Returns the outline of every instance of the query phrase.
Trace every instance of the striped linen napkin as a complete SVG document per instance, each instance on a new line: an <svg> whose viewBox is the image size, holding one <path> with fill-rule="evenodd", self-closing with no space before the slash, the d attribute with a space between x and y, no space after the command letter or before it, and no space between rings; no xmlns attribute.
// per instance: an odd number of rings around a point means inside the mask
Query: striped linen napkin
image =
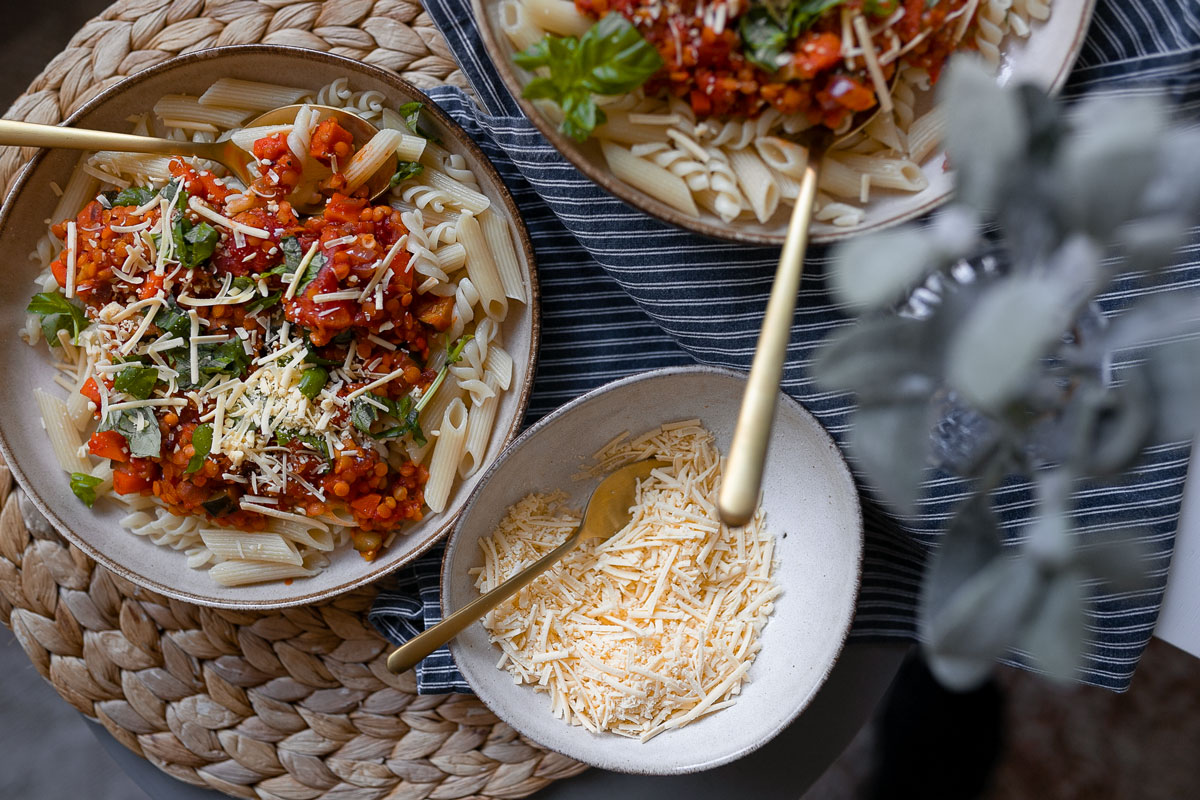
<svg viewBox="0 0 1200 800"><path fill-rule="evenodd" d="M482 110L456 89L441 87L430 93L483 148L512 192L530 230L536 252L542 292L543 329L540 361L527 422L609 380L653 368L696 362L748 370L779 250L712 241L665 225L601 191L557 153L524 116L489 61L472 18L469 0L425 0L426 9L449 43L484 106ZM1123 692L1155 627L1170 562L1189 456L1188 444L1153 448L1143 463L1116 483L1084 488L1078 495L1077 527L1090 532L1119 527L1139 527L1152 558L1147 589L1096 597L1089 623L1097 641L1079 676L1084 682ZM1164 86L1182 114L1200 122L1200 5L1193 0L1099 0L1083 51L1064 91L1068 97L1091 91L1138 92ZM915 639L915 609L925 557L966 490L962 482L946 475L933 475L915 517L897 520L865 493L866 547L863 582L851 637ZM815 349L829 332L848 321L831 299L825 280L829 257L827 248L809 248L782 387L814 413L840 442L845 438L853 405L848 397L819 391L807 371ZM405 568L398 584L384 588L370 613L370 621L397 644L440 619L437 597L440 550ZM1012 481L995 492L995 507L1010 540L1018 542L1034 508L1030 484ZM417 668L418 692L469 691L445 647ZM1200 284L1200 226L1159 288ZM1131 300L1131 287L1119 281L1099 302L1104 315L1118 315ZM1023 654L1014 652L1009 663L1023 665ZM1129 362L1116 362L1116 379Z"/></svg>

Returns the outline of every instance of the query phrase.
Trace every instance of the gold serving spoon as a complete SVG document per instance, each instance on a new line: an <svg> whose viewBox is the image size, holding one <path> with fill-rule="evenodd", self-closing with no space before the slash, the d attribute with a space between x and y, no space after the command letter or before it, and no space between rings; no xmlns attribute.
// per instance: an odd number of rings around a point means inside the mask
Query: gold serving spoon
<svg viewBox="0 0 1200 800"><path fill-rule="evenodd" d="M44 147L97 151L102 150L196 157L217 162L226 167L248 187L254 180L248 169L251 158L249 154L229 140L210 143L182 141L120 133L40 124L0 119L0 145ZM321 119L332 117L352 135L356 146L361 147L378 132L375 126L358 116L339 108L313 104ZM291 124L302 105L292 105L266 112L242 127L256 127ZM390 180L397 168L397 159L394 155L367 180L369 196L373 198L388 190ZM321 208L310 203L297 203L295 208L302 213L314 213Z"/></svg>
<svg viewBox="0 0 1200 800"><path fill-rule="evenodd" d="M562 544L491 591L476 599L399 647L388 656L387 667L392 673L401 673L408 670L490 611L525 587L583 541L590 539L608 539L629 523L638 480L648 477L654 468L669 466L669 462L658 460L643 460L620 468L607 476L592 493L585 508L581 524Z"/></svg>
<svg viewBox="0 0 1200 800"><path fill-rule="evenodd" d="M892 110L889 104L858 113L860 118L847 133L837 135L825 128L807 133L808 157L765 312L759 338L731 443L726 467L718 499L718 511L723 522L730 526L742 526L750 521L756 509L778 394L803 268L803 262L819 182L821 161L828 150L863 130L881 111Z"/></svg>

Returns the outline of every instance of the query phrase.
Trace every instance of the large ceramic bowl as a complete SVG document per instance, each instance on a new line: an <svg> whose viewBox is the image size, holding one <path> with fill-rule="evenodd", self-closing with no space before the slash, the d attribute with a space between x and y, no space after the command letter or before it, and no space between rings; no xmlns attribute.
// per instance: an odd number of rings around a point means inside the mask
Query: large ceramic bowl
<svg viewBox="0 0 1200 800"><path fill-rule="evenodd" d="M594 734L553 717L547 695L514 683L509 673L495 667L501 653L480 623L471 626L450 644L456 662L478 696L505 722L540 745L600 768L643 774L678 774L711 768L743 756L769 741L806 708L839 657L854 612L860 578L863 532L859 501L851 475L835 443L812 416L782 393L762 487L767 529L775 536L776 583L784 589L761 636L761 648L735 705L645 743L611 734ZM596 482L571 480L591 454L624 430L636 434L670 421L698 417L714 435L723 453L728 447L745 385L744 376L725 370L697 367L653 371L610 383L560 408L522 434L493 465L466 506L447 547L442 570L442 611L451 613L479 595L468 570L482 564L478 541L491 533L510 505L530 492L562 489L579 508Z"/></svg>
<svg viewBox="0 0 1200 800"><path fill-rule="evenodd" d="M554 147L591 180L625 202L668 223L714 238L782 246L792 206L781 204L776 214L765 223L743 218L729 224L706 210L698 216L687 215L613 176L595 140L579 143L559 132L556 125L531 102L521 97L523 87L534 77L512 63L515 48L500 26L500 0L471 0L486 49L510 92L518 99L525 113ZM1095 0L1053 0L1051 17L1044 22L1035 22L1027 39L1010 36L1002 43L1002 57L997 76L1001 82L1030 82L1054 91L1061 87L1083 43ZM946 169L945 151L937 150L920 165L929 185L919 193L876 192L860 224L845 228L814 220L809 240L816 243L836 241L857 234L898 224L938 207L950 197L953 179ZM916 109L918 115L932 107L931 92L919 97Z"/></svg>
<svg viewBox="0 0 1200 800"><path fill-rule="evenodd" d="M184 554L160 547L121 528L118 521L125 511L112 501L102 501L89 510L73 496L49 446L31 391L36 385L58 392L52 381L55 374L44 346L30 348L18 337L38 267L25 256L34 250L57 201L50 184L65 185L79 155L73 151L43 151L26 167L0 212L0 245L7 254L5 280L0 282L0 373L8 377L0 383L0 448L19 483L54 526L88 555L124 577L169 596L204 605L239 608L273 608L321 600L369 582L413 559L447 533L481 474L458 483L444 511L410 527L372 563L365 562L352 550L335 551L326 570L311 578L232 588L218 587L204 572L187 568ZM510 222L531 303L512 304L503 328L504 343L515 359L513 384L500 403L486 460L490 464L519 430L534 375L539 329L536 282L532 249L515 205L494 169L468 135L416 88L389 72L354 61L314 51L273 46L242 46L199 51L163 62L108 89L71 116L64 124L119 131L129 130L128 116L149 111L163 94L200 94L219 77L268 80L315 90L341 77L348 77L354 89L378 89L392 106L420 99L446 147L467 159L496 210Z"/></svg>

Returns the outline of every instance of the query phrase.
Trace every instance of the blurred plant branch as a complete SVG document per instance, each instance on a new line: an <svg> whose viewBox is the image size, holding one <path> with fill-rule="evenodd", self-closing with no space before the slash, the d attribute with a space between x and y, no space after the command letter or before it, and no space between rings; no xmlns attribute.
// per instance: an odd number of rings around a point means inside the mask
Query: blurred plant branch
<svg viewBox="0 0 1200 800"><path fill-rule="evenodd" d="M1030 85L1004 89L972 59L958 57L941 82L948 157L956 172L957 200L924 226L912 225L852 240L837 250L831 278L836 296L859 313L857 322L834 335L818 355L813 371L824 388L855 393L859 400L849 444L869 483L902 513L915 510L928 468L937 397L949 394L987 420L986 433L959 471L975 492L956 510L929 565L920 601L919 630L932 670L946 686L965 689L986 679L998 657L1017 647L1053 678L1074 678L1087 647L1086 606L1092 584L1137 585L1142 563L1132 530L1099 540L1072 531L1072 490L1082 480L1112 478L1131 467L1148 444L1191 438L1200 419L1200 295L1191 291L1135 301L1110 323L1081 335L1080 321L1119 274L1146 290L1158 281L1200 213L1200 130L1171 126L1165 105L1151 96L1086 98L1069 109ZM984 248L983 222L997 224L1002 269L952 290L922 316L898 314L897 307L920 284ZM1004 546L989 495L1012 474L1033 480L1038 511L1018 546ZM1113 353L1137 349L1140 359L1114 377L1108 366Z"/></svg>

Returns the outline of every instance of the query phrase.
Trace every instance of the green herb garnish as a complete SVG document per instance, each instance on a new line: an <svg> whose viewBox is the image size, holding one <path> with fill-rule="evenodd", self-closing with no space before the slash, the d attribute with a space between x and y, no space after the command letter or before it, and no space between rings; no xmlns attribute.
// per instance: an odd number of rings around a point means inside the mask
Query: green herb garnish
<svg viewBox="0 0 1200 800"><path fill-rule="evenodd" d="M530 71L545 67L550 71L549 76L536 77L526 85L522 96L529 99L547 99L557 104L565 114L559 130L578 141L584 141L607 117L594 101L593 95L615 95L630 92L643 84L664 65L656 48L645 40L635 27L618 13L608 13L580 37L559 37L547 34L544 38L513 57L516 64Z"/></svg>
<svg viewBox="0 0 1200 800"><path fill-rule="evenodd" d="M110 198L110 202L113 207L119 207L126 206L139 207L146 204L159 193L151 187L130 187L117 192Z"/></svg>
<svg viewBox="0 0 1200 800"><path fill-rule="evenodd" d="M298 388L301 394L312 400L318 395L328 382L328 371L321 366L313 366L303 372Z"/></svg>
<svg viewBox="0 0 1200 800"><path fill-rule="evenodd" d="M99 430L114 430L122 434L128 442L131 454L135 457L159 457L161 452L161 434L156 416L151 409L145 407L124 409L115 412L111 411L100 424Z"/></svg>
<svg viewBox="0 0 1200 800"><path fill-rule="evenodd" d="M81 500L87 507L92 507L96 499L95 487L102 483L103 479L84 473L75 472L70 474L70 487L75 496Z"/></svg>
<svg viewBox="0 0 1200 800"><path fill-rule="evenodd" d="M408 161L399 161L397 170L390 180L389 186L393 188L400 184L403 181L421 174L425 166L418 162Z"/></svg>
<svg viewBox="0 0 1200 800"><path fill-rule="evenodd" d="M130 366L119 372L114 380L114 388L139 400L148 398L153 391L158 379L158 370L154 367Z"/></svg>
<svg viewBox="0 0 1200 800"><path fill-rule="evenodd" d="M813 24L822 14L847 0L790 0L786 2L763 0L752 5L740 19L739 30L746 59L768 72L774 72L787 62L786 57L781 58L788 45Z"/></svg>
<svg viewBox="0 0 1200 800"><path fill-rule="evenodd" d="M191 380L191 350L182 350L171 365L180 373L177 381L179 388L189 389L204 385L213 376L217 374L239 375L248 367L250 360L240 339L234 338L224 342L199 344L196 349L198 374L199 381L194 384Z"/></svg>
<svg viewBox="0 0 1200 800"><path fill-rule="evenodd" d="M328 448L324 438L311 434L302 434L294 429L278 429L275 434L276 445L285 446L294 440L303 443L310 449L321 454L326 460L330 459Z"/></svg>
<svg viewBox="0 0 1200 800"><path fill-rule="evenodd" d="M211 450L213 435L213 428L211 424L205 423L197 426L192 433L192 445L194 449L194 454L190 459L185 470L186 474L195 473L200 469Z"/></svg>
<svg viewBox="0 0 1200 800"><path fill-rule="evenodd" d="M58 330L72 330L72 341L77 343L80 332L88 327L90 323L84 312L82 305L69 300L61 293L54 291L35 294L27 306L26 311L38 315L41 319L41 327L43 334L52 347L60 346Z"/></svg>
<svg viewBox="0 0 1200 800"><path fill-rule="evenodd" d="M423 124L421 114L424 104L419 101L412 101L399 106L398 111L404 119L406 124L411 131L436 144L442 144L440 138Z"/></svg>

